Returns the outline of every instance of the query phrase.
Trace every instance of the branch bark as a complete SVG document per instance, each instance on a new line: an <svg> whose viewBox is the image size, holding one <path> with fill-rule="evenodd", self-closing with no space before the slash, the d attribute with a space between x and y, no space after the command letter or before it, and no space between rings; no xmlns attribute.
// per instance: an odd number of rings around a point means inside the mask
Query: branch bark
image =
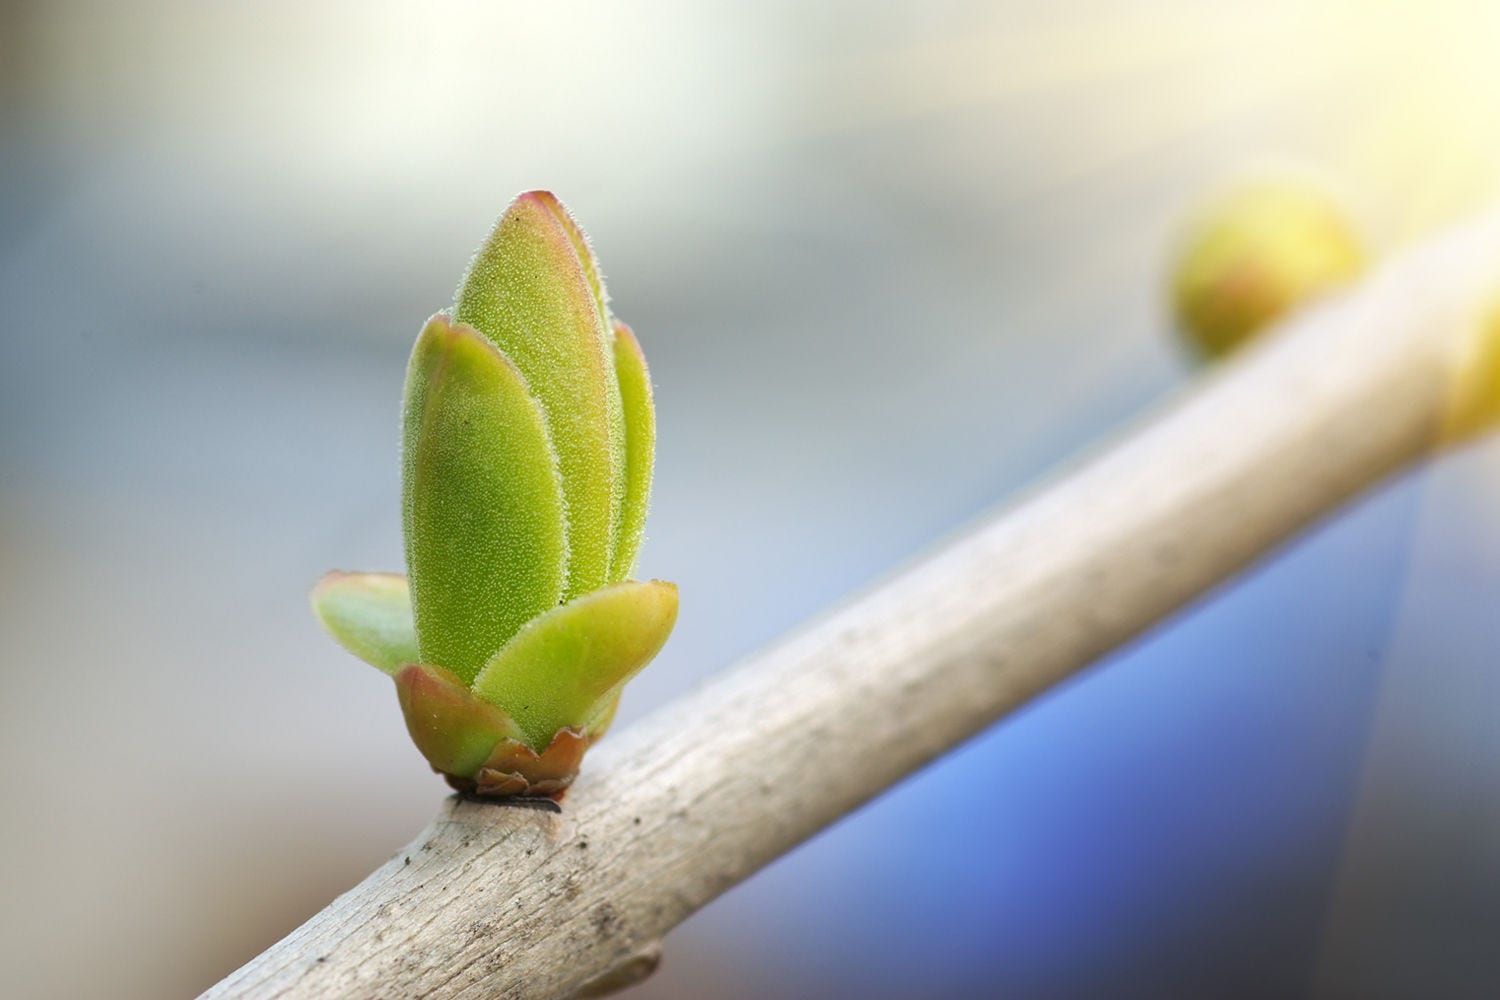
<svg viewBox="0 0 1500 1000"><path fill-rule="evenodd" d="M1213 372L1133 433L858 599L599 745L560 811L449 799L417 840L318 915L205 994L209 997L551 997L600 992L629 983L655 967L663 934L704 904L888 786L1204 592L1318 517L1438 447L1473 421L1472 358L1479 345L1475 312L1487 292L1500 287L1500 217L1489 217L1445 236L1389 266L1351 294L1306 313L1244 356Z"/></svg>

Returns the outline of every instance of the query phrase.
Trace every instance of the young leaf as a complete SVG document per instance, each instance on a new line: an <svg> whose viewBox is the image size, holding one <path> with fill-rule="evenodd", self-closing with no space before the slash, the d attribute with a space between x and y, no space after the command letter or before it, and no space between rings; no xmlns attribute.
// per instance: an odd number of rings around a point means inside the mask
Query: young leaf
<svg viewBox="0 0 1500 1000"><path fill-rule="evenodd" d="M641 347L629 327L615 321L613 347L614 362L623 405L625 453L624 493L617 527L611 577L621 581L632 574L642 539L649 501L654 458L655 436L655 414L649 373Z"/></svg>
<svg viewBox="0 0 1500 1000"><path fill-rule="evenodd" d="M468 684L486 661L531 618L557 605L562 594L567 544L556 461L539 408L520 373L494 346L469 327L439 314L431 319L417 340L408 371L404 412L403 513L406 553L421 661L449 669Z"/></svg>
<svg viewBox="0 0 1500 1000"><path fill-rule="evenodd" d="M619 688L612 695L601 701L590 721L585 724L584 730L590 739L596 739L602 736L608 729L612 723L618 708L622 692Z"/></svg>
<svg viewBox="0 0 1500 1000"><path fill-rule="evenodd" d="M503 740L520 738L518 729L498 708L477 698L452 673L430 665L415 664L404 667L395 674L398 697L409 732L415 744L434 768L447 774L466 777L473 775Z"/></svg>
<svg viewBox="0 0 1500 1000"><path fill-rule="evenodd" d="M602 588L555 609L529 623L487 663L473 683L475 694L500 708L521 727L528 745L537 752L548 745L557 731L566 727L582 728L599 721L609 708L608 700L661 649L675 622L678 604L676 585L655 580L646 582L627 581Z"/></svg>
<svg viewBox="0 0 1500 1000"><path fill-rule="evenodd" d="M599 265L586 236L555 195L547 191L535 191L528 194L551 213L571 243L582 267L599 312L601 329L609 329L610 317L607 304L607 295Z"/></svg>
<svg viewBox="0 0 1500 1000"><path fill-rule="evenodd" d="M620 488L623 440L620 392L614 376L597 272L571 221L551 195L535 191L516 198L472 261L457 295L454 318L475 327L513 361L539 401L558 460L567 515L568 562L564 597L570 599L607 583Z"/></svg>
<svg viewBox="0 0 1500 1000"><path fill-rule="evenodd" d="M393 674L400 666L420 661L408 586L405 576L382 573L353 573L334 571L323 575L310 594L314 613L327 631L350 652L386 673Z"/></svg>

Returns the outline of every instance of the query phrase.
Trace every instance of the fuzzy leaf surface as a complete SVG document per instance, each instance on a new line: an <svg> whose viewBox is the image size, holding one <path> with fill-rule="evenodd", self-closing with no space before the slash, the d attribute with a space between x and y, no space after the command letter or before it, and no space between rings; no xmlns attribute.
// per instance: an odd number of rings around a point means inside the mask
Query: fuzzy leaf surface
<svg viewBox="0 0 1500 1000"><path fill-rule="evenodd" d="M613 349L615 368L619 384L624 418L625 461L624 486L620 515L616 528L615 549L610 574L614 580L623 580L632 574L643 537L649 502L653 469L656 431L654 405L649 373L643 352L629 327L616 321L613 328Z"/></svg>
<svg viewBox="0 0 1500 1000"><path fill-rule="evenodd" d="M351 653L389 675L403 665L420 661L407 579L403 575L383 573L354 573L334 571L324 575L312 590L310 597L315 615L332 637Z"/></svg>
<svg viewBox="0 0 1500 1000"><path fill-rule="evenodd" d="M599 276L575 226L552 195L535 191L516 198L471 262L457 295L454 318L475 327L515 363L541 407L558 461L567 516L568 561L564 596L567 600L608 583L623 464L623 421L619 387L614 376L609 330L605 327Z"/></svg>
<svg viewBox="0 0 1500 1000"><path fill-rule="evenodd" d="M679 606L676 586L656 580L644 582L629 581L602 588L555 609L527 624L485 667L473 684L476 695L497 706L520 726L531 749L545 748L559 729L569 727L583 728L602 719L618 689L654 657L671 633Z"/></svg>
<svg viewBox="0 0 1500 1000"><path fill-rule="evenodd" d="M420 660L449 669L466 683L531 618L557 606L563 591L567 543L557 466L540 409L517 368L478 332L439 314L430 320L418 339L408 371L404 412L403 485L403 526Z"/></svg>

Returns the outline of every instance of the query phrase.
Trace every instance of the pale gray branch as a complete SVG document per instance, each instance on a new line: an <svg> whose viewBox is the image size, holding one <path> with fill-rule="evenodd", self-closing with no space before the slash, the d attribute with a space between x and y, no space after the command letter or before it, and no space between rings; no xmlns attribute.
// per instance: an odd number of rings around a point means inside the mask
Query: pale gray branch
<svg viewBox="0 0 1500 1000"><path fill-rule="evenodd" d="M1306 313L1257 350L1216 372L1117 443L848 605L600 744L560 812L450 800L413 844L276 945L209 991L210 997L556 997L625 983L653 968L663 935L702 905L933 758L1212 587L1314 519L1439 446L1455 395L1454 380L1474 336L1473 313L1484 289L1500 277L1500 223L1489 217L1397 261L1347 297Z"/></svg>

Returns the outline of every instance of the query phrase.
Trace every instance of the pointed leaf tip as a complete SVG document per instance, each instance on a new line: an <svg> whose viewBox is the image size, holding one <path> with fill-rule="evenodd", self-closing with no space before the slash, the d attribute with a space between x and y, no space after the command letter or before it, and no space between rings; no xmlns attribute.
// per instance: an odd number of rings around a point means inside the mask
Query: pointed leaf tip
<svg viewBox="0 0 1500 1000"><path fill-rule="evenodd" d="M590 242L569 211L551 191L535 190L522 194L519 198L534 202L550 214L567 237L583 269L601 316L601 322L604 327L609 326L608 298L601 271Z"/></svg>
<svg viewBox="0 0 1500 1000"><path fill-rule="evenodd" d="M348 651L388 674L393 674L401 665L418 661L416 635L406 577L397 574L332 571L324 575L311 591L310 600L315 615L328 633Z"/></svg>
<svg viewBox="0 0 1500 1000"><path fill-rule="evenodd" d="M619 389L614 376L598 271L580 231L550 193L532 192L516 198L473 259L457 294L454 319L474 326L516 365L541 408L558 461L566 504L569 551L565 596L571 598L607 583L618 511L619 476L623 463L623 420Z"/></svg>
<svg viewBox="0 0 1500 1000"><path fill-rule="evenodd" d="M473 684L475 693L500 709L520 726L533 750L545 748L559 729L606 725L609 702L624 684L650 661L663 646L675 623L678 607L677 587L669 582L655 581L629 581L602 588L534 619L488 662Z"/></svg>
<svg viewBox="0 0 1500 1000"><path fill-rule="evenodd" d="M408 372L404 416L403 483L403 523L420 660L447 668L467 682L525 622L559 603L565 577L567 540L557 463L540 409L516 367L473 328L439 315L430 320L418 339Z"/></svg>

